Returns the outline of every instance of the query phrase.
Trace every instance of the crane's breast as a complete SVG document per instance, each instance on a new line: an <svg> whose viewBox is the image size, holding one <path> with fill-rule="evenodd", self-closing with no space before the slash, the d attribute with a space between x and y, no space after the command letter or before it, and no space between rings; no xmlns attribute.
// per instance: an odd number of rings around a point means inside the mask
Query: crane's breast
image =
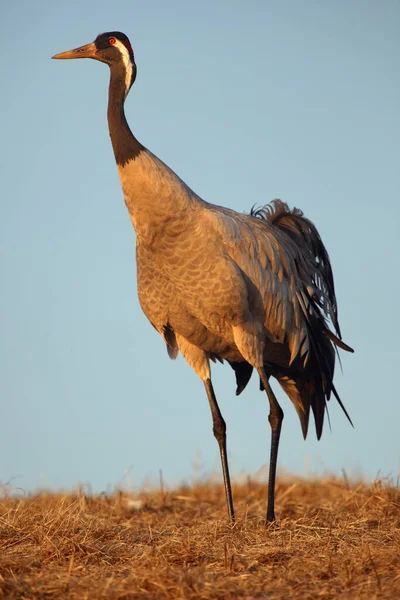
<svg viewBox="0 0 400 600"><path fill-rule="evenodd" d="M148 248L139 244L137 248L137 275L139 300L143 311L148 319L163 336L167 326L194 345L205 351L212 352L222 358L237 360L241 359L234 342L231 323L238 318L243 318L248 304L243 302L242 293L236 296L236 313L232 308L235 301L235 290L231 289L233 277L225 273L226 286L219 276L220 267L215 267L204 273L198 266L194 257L185 261L166 260L165 254L162 258ZM240 286L236 285L236 294Z"/></svg>

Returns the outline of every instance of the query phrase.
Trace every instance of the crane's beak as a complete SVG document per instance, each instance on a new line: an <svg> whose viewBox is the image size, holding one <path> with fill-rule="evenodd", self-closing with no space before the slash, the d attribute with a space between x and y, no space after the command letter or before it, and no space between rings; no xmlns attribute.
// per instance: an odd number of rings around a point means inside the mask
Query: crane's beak
<svg viewBox="0 0 400 600"><path fill-rule="evenodd" d="M93 41L92 43L67 51L57 54L52 57L54 59L68 59L89 58L98 59L96 44Z"/></svg>

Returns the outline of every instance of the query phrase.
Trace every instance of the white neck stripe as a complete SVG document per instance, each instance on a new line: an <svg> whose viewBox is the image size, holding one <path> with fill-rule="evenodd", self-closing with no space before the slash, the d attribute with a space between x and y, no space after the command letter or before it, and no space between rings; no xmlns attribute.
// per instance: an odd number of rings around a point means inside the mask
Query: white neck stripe
<svg viewBox="0 0 400 600"><path fill-rule="evenodd" d="M130 55L129 51L126 47L120 40L116 39L115 45L118 49L122 56L123 61L126 69L125 86L125 95L127 94L130 88L131 83L132 79L133 66Z"/></svg>

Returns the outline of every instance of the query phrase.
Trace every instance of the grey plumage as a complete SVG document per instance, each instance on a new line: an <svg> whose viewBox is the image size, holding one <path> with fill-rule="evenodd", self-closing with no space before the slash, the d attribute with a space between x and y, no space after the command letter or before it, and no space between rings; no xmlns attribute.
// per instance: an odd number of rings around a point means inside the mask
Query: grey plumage
<svg viewBox="0 0 400 600"><path fill-rule="evenodd" d="M322 433L326 404L332 391L345 411L334 387L335 346L352 351L341 339L333 276L328 254L315 226L297 209L291 210L280 200L246 214L210 204L201 199L168 167L135 139L126 122L123 107L126 96L136 76L136 67L129 41L124 34L113 32L97 37L95 43L55 56L61 58L90 57L108 63L111 71L108 113L109 129L127 209L137 235L137 275L139 300L144 313L164 339L170 358L176 358L179 350L204 383L213 418L214 430L220 449L229 515L233 521L234 515L226 451L226 426L218 407L211 381L210 360L227 361L235 372L238 395L245 388L255 367L260 378L260 387L266 391L269 399L272 437L267 520L274 520L274 494L277 454L283 413L269 385L269 377L275 377L292 401L300 418L304 438L307 434L310 409L313 411L318 439ZM332 323L335 333L328 329L328 319Z"/></svg>

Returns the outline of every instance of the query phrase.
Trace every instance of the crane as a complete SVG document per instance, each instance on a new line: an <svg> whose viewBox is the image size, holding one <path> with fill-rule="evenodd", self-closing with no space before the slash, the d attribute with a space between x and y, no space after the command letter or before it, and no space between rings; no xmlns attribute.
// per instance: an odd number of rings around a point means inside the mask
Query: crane
<svg viewBox="0 0 400 600"><path fill-rule="evenodd" d="M264 207L243 214L204 201L165 164L138 141L129 128L124 111L125 100L136 78L137 69L133 50L128 37L120 31L100 33L92 43L54 55L55 59L91 58L107 64L110 69L110 78L107 115L110 136L125 201L136 235L137 279L139 302L147 318L164 339L169 357L175 359L180 352L202 380L211 410L214 435L219 445L228 514L231 523L235 521L227 454L226 425L219 408L211 380L210 361L227 361L235 373L238 395L244 390L255 368L258 374L261 390L265 390L269 401L271 437L266 524L275 520L275 478L283 412L270 385L270 377L275 378L293 403L299 417L304 438L307 434L311 408L314 416L317 438L321 437L328 400L333 393L352 425L351 420L334 386L335 349L354 352L341 338L332 269L327 251L314 224L297 209L290 210L284 202L276 200ZM330 321L336 333L328 327Z"/></svg>

